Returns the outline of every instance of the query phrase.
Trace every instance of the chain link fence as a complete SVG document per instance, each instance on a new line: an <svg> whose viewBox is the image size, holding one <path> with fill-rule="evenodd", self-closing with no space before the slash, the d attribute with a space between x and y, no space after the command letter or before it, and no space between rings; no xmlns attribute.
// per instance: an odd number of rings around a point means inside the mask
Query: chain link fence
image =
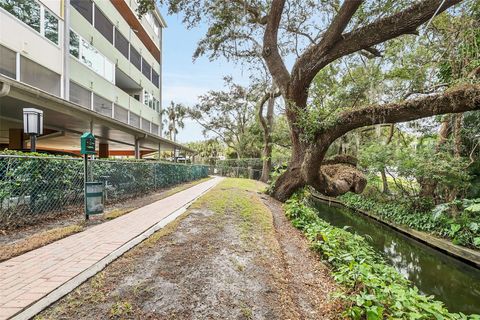
<svg viewBox="0 0 480 320"><path fill-rule="evenodd" d="M84 197L83 189L84 185L83 160L78 158L18 156L14 155L0 155L0 229L30 224L49 216L61 213L82 212ZM160 162L136 161L91 160L89 164L88 181L100 181L104 183L106 200L107 204L137 196L176 184L195 180L209 176L209 166L177 164Z"/></svg>
<svg viewBox="0 0 480 320"><path fill-rule="evenodd" d="M209 166L209 175L215 175L236 178L241 178L257 180L261 179L262 170L256 169L249 167L225 167Z"/></svg>

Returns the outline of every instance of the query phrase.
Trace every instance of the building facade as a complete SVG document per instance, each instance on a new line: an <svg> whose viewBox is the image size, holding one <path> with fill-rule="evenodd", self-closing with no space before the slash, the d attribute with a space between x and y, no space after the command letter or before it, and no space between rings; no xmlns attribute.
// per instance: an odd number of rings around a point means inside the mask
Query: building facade
<svg viewBox="0 0 480 320"><path fill-rule="evenodd" d="M92 131L99 139L101 156L137 154L156 151L163 146L168 149L182 149L182 146L161 138L162 126L161 108L162 86L162 31L166 26L157 8L139 19L136 12L138 5L137 0L0 0L0 83L3 83L0 93L0 144L11 149L26 148L29 139L21 134L18 120L21 107L37 107L44 110L45 136L39 139L38 146L47 149L75 152L78 148L78 135L84 131ZM35 91L38 99L34 99Z"/></svg>

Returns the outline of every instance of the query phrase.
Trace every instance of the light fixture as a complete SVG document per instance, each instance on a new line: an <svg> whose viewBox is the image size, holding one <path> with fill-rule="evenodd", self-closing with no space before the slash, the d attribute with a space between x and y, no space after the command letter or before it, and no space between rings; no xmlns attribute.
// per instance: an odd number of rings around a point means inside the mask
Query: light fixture
<svg viewBox="0 0 480 320"><path fill-rule="evenodd" d="M23 113L24 133L30 135L30 140L31 152L36 152L36 136L43 134L43 111L33 108L24 108Z"/></svg>

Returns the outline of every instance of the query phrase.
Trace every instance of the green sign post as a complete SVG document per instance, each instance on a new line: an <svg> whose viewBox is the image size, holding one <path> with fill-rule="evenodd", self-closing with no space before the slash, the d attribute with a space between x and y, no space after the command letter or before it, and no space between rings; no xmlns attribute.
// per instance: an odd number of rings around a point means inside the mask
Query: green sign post
<svg viewBox="0 0 480 320"><path fill-rule="evenodd" d="M96 153L95 146L95 137L92 133L88 132L85 132L81 137L81 154L84 155L92 155Z"/></svg>
<svg viewBox="0 0 480 320"><path fill-rule="evenodd" d="M84 201L85 217L87 221L90 214L97 214L103 212L103 186L101 183L89 182L87 181L88 171L88 156L96 154L95 145L95 136L89 132L85 132L81 137L81 153L84 157Z"/></svg>

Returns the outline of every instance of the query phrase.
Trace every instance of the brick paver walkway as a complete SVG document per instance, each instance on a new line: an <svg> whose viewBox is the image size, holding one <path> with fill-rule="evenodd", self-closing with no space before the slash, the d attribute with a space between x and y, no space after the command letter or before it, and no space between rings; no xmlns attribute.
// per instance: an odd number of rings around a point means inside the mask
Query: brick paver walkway
<svg viewBox="0 0 480 320"><path fill-rule="evenodd" d="M0 319L7 319L15 315L61 286L65 283L96 264L101 260L134 238L138 236L165 218L170 214L181 208L217 184L222 178L215 178L133 211L128 214L108 222L96 226L43 247L6 261L0 264Z"/></svg>

